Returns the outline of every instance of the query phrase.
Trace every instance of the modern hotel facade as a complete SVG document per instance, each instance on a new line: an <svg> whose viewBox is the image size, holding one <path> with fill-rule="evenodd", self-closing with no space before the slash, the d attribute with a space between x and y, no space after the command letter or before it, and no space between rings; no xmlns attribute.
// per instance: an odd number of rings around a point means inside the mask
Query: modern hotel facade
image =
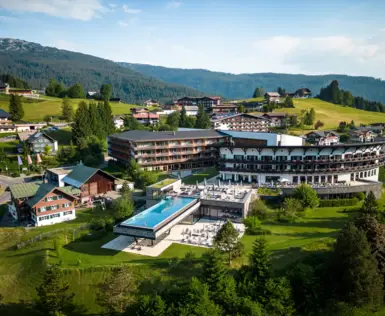
<svg viewBox="0 0 385 316"><path fill-rule="evenodd" d="M206 167L215 165L217 159L218 143L224 140L224 136L218 132L210 130L195 130L191 131L169 132L129 131L108 136L108 154L120 163L127 165L131 159L135 159L144 170L150 170L168 171Z"/></svg>
<svg viewBox="0 0 385 316"><path fill-rule="evenodd" d="M330 185L341 184L378 182L379 167L385 163L384 143L339 144L331 146L305 146L301 137L268 133L226 132L229 137L226 141L221 143L219 153L219 164L220 176L222 180L242 181L252 183L257 183L261 185L284 180L292 184L308 183L313 185L326 184Z"/></svg>

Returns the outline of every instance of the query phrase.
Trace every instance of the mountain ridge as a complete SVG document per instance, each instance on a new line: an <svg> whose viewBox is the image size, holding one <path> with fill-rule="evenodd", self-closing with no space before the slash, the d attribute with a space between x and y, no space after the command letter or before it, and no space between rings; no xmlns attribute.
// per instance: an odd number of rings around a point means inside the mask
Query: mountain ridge
<svg viewBox="0 0 385 316"><path fill-rule="evenodd" d="M256 87L262 87L267 91L276 91L277 87L283 87L288 91L293 92L299 88L304 87L310 88L313 92L313 96L318 94L321 87L325 87L333 80L338 80L342 89L351 91L354 95L361 96L368 100L377 101L385 103L385 81L377 78L366 76L354 76L338 74L313 75L297 74L291 74L267 72L261 73L249 73L235 74L202 69L174 68L144 64L130 63L119 62L123 66L132 69L148 76L169 82L185 85L199 90L205 93L209 92L221 95L227 98L241 99L250 98L253 92Z"/></svg>
<svg viewBox="0 0 385 316"><path fill-rule="evenodd" d="M112 85L113 95L119 97L128 102L135 103L141 102L147 99L154 99L165 101L186 95L199 96L203 95L200 91L180 85L167 83L157 79L146 76L131 69L126 68L112 61L86 54L64 50L18 39L4 38L0 38L0 74L11 74L26 81L34 88L43 88L47 85L50 78L53 78L64 83L67 87L80 82L86 90L98 90L103 83L108 83Z"/></svg>

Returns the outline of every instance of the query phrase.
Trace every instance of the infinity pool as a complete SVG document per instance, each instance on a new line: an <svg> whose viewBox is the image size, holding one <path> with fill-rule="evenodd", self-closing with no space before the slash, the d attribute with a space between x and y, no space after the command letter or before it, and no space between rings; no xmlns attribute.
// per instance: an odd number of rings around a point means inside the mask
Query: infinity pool
<svg viewBox="0 0 385 316"><path fill-rule="evenodd" d="M134 226L146 228L154 228L163 221L191 203L196 198L186 197L174 197L172 198L165 199L140 213L125 221L119 224L125 226Z"/></svg>

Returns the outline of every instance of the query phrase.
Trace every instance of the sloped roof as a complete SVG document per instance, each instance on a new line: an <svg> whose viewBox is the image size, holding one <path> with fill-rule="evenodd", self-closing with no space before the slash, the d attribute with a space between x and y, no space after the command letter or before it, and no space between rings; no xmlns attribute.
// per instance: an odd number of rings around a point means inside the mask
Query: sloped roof
<svg viewBox="0 0 385 316"><path fill-rule="evenodd" d="M76 165L78 166L74 167L72 171L63 178L63 182L74 187L79 188L90 178L97 172L99 171L105 174L114 179L116 179L115 177L99 169L94 168L85 166L83 165Z"/></svg>
<svg viewBox="0 0 385 316"><path fill-rule="evenodd" d="M75 198L73 195L76 194L80 194L80 190L76 188L70 187L72 186L64 187L60 188L50 184L45 183L40 185L36 193L32 198L28 200L26 204L27 204L31 207L32 207L40 201L49 193L54 190L57 190L71 196Z"/></svg>
<svg viewBox="0 0 385 316"><path fill-rule="evenodd" d="M0 109L0 117L3 118L9 118L11 117L9 113L2 109Z"/></svg>
<svg viewBox="0 0 385 316"><path fill-rule="evenodd" d="M268 95L270 97L280 97L280 94L277 92L266 92L265 95Z"/></svg>
<svg viewBox="0 0 385 316"><path fill-rule="evenodd" d="M38 190L40 185L40 183L23 183L19 184L14 184L9 186L9 190L10 190L12 196L17 199L26 198L34 196Z"/></svg>
<svg viewBox="0 0 385 316"><path fill-rule="evenodd" d="M27 139L28 142L33 143L41 137L44 137L52 141L53 142L57 141L50 136L43 132L37 132L33 134Z"/></svg>

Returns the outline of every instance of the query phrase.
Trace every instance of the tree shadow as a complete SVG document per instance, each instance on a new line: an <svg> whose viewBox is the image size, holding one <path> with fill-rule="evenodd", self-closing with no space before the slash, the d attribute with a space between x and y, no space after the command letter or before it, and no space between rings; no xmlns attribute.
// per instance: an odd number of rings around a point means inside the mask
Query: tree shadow
<svg viewBox="0 0 385 316"><path fill-rule="evenodd" d="M10 255L6 257L20 257L27 256L29 255L38 253L47 251L48 250L54 250L54 249L46 247L47 248L42 248L27 252L25 252L18 254Z"/></svg>
<svg viewBox="0 0 385 316"><path fill-rule="evenodd" d="M9 316L7 315L18 316L24 316L26 315L30 316L34 316L38 314L34 311L32 303L30 302L23 301L21 300L20 302L16 302L0 303L0 315Z"/></svg>

